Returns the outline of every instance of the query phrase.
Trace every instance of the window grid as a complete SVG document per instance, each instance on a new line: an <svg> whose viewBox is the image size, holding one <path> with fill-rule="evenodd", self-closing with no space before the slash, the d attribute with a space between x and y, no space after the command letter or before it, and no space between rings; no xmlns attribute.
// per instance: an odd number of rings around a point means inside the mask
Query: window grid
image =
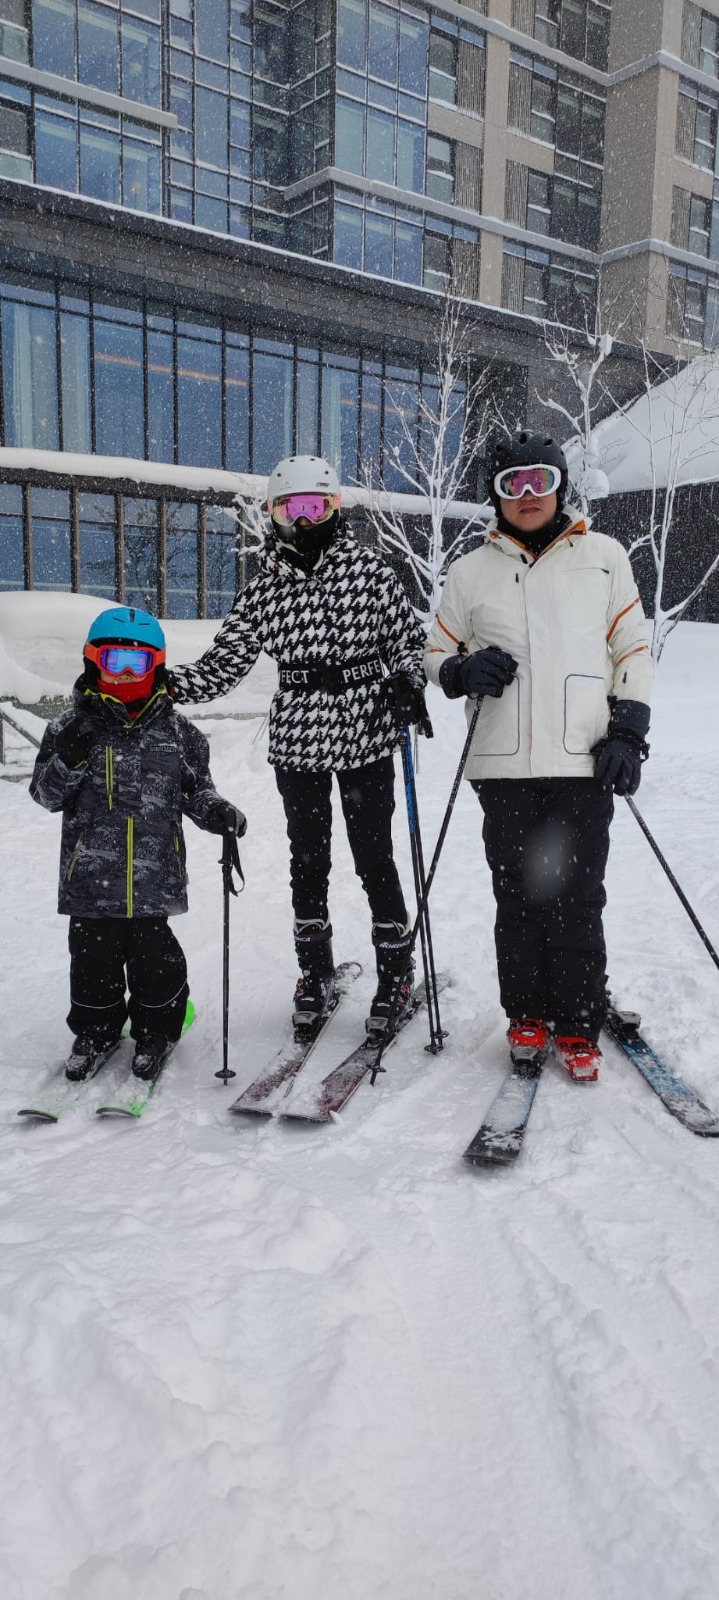
<svg viewBox="0 0 719 1600"><path fill-rule="evenodd" d="M300 0L289 8L278 0L161 0L129 0L34 0L35 63L83 77L100 88L163 104L177 117L177 128L164 132L147 123L24 91L34 115L33 140L37 183L224 233L300 249L323 259L332 256L333 216L328 191L293 207L285 201L286 185L338 161L334 141L345 137L347 168L411 194L441 193L472 210L480 208L482 156L469 145L453 172L436 162L426 171L426 128L433 52L449 70L452 102L480 117L484 108L484 32L405 0ZM423 244L416 231L418 218L394 216L391 272L404 281L424 281ZM386 227L375 219L363 225L363 260L387 263ZM9 149L7 169L31 178L31 154ZM166 362L160 350L150 366L156 385ZM444 250L435 227L427 251L438 258ZM163 450L163 445L147 427L145 449ZM2 107L0 103L0 170L2 166ZM361 105L360 138L354 120ZM345 108L354 106L344 127Z"/></svg>
<svg viewBox="0 0 719 1600"><path fill-rule="evenodd" d="M681 80L678 97L675 145L677 155L706 171L714 172L716 161L719 100L712 95L698 91L694 85Z"/></svg>
<svg viewBox="0 0 719 1600"><path fill-rule="evenodd" d="M672 263L669 269L666 315L666 332L671 338L711 349L719 347L719 282L704 273Z"/></svg>
<svg viewBox="0 0 719 1600"><path fill-rule="evenodd" d="M539 41L602 70L607 70L609 38L611 19L611 0L512 0L512 28L530 35Z"/></svg>
<svg viewBox="0 0 719 1600"><path fill-rule="evenodd" d="M571 327L582 328L592 319L597 286L596 273L590 268L579 267L550 253L505 242L503 255L502 304L505 308L537 319L554 321Z"/></svg>
<svg viewBox="0 0 719 1600"><path fill-rule="evenodd" d="M112 7L90 0L61 4L56 0L32 0L32 53L34 66L138 103L138 117L112 113L32 88L25 92L31 116L35 183L155 214L162 213L162 132L154 123L142 121L142 105L160 109L162 98L160 0L120 0Z"/></svg>
<svg viewBox="0 0 719 1600"><path fill-rule="evenodd" d="M4 445L59 449L81 445L84 453L149 458L156 408L169 406L171 423L167 463L268 473L276 457L297 450L329 453L347 482L360 476L358 445L366 379L368 396L388 369L380 354L315 346L243 329L232 322L129 298L91 295L64 282L15 283L9 278L0 286L1 333L0 385L4 402ZM446 248L428 256L425 272L438 272L464 246L478 250L478 236L471 230L448 229L430 236ZM137 553L140 529L148 526L125 507L124 542ZM382 462L383 422L375 437L376 468L390 476L391 462ZM71 317L76 324L71 338L63 337L63 325ZM173 368L157 382L162 360ZM166 341L158 358L157 339Z"/></svg>
<svg viewBox="0 0 719 1600"><path fill-rule="evenodd" d="M688 248L691 252L705 256L709 256L711 217L711 203L702 197L691 195L689 209Z"/></svg>
<svg viewBox="0 0 719 1600"><path fill-rule="evenodd" d="M478 265L480 240L478 230L431 215L426 215L346 189L336 189L333 211L333 259L340 264L401 281L443 291L459 269L462 282L462 292L476 300L479 293ZM477 267L470 270L466 257ZM464 264L458 269L460 255Z"/></svg>

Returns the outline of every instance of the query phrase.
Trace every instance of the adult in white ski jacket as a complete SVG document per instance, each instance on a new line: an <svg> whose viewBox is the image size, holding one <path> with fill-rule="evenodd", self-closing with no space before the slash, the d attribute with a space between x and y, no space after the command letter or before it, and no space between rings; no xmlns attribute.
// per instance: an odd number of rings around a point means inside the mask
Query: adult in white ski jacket
<svg viewBox="0 0 719 1600"><path fill-rule="evenodd" d="M470 654L497 643L517 661L517 671L499 699L485 698L465 770L468 779L501 778L594 777L594 747L607 735L611 699L648 702L653 674L644 615L627 553L616 540L591 529L577 510L569 508L557 537L538 559L518 538L490 525L487 543L451 565L425 654L427 677L438 684L441 665L463 645ZM475 707L467 704L468 721Z"/></svg>
<svg viewBox="0 0 719 1600"><path fill-rule="evenodd" d="M204 701L226 693L245 676L263 649L278 665L278 687L271 705L269 756L287 817L296 948L301 971L294 998L295 1027L314 1028L332 1001L334 968L328 902L331 849L331 785L335 773L355 866L370 903L379 981L367 1025L378 1032L385 1024L410 941L407 910L393 856L391 826L394 803L394 753L400 725L418 722L428 729L422 668L423 637L405 592L389 566L374 551L359 547L340 522L340 485L333 469L321 458L299 456L280 461L267 484L271 525L261 570L236 599L212 646L197 663L176 668L169 674L172 696L179 702ZM411 969L400 998L399 1010L411 999Z"/></svg>
<svg viewBox="0 0 719 1600"><path fill-rule="evenodd" d="M601 921L612 792L633 793L638 784L648 728L652 667L643 611L627 554L617 541L592 529L576 510L563 507L568 475L564 453L550 437L525 433L496 441L488 463L489 490L498 512L484 545L451 565L425 651L426 675L452 699L466 693L469 720L481 695L481 709L466 768L485 813L484 836L497 902L496 940L502 998L509 1017L512 1055L530 1048L546 1051L551 1023L559 1040L574 1042L563 1058L575 1077L595 1078L598 1067L597 1037L606 1013L606 959Z"/></svg>

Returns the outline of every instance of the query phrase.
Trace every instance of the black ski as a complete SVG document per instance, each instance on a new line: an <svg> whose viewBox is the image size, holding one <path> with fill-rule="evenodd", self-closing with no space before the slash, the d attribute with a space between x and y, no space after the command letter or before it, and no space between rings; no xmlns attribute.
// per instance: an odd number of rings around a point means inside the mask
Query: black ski
<svg viewBox="0 0 719 1600"><path fill-rule="evenodd" d="M371 1072L376 1062L382 1041L375 1036L370 1036L317 1085L303 1093L302 1088L288 1106L280 1111L281 1118L314 1123L327 1123L344 1108L365 1077ZM412 1005L404 1011L398 1024L384 1047L384 1055L411 1020L426 1003L425 984L423 980L415 990ZM437 975L437 986L440 993L448 984L449 978Z"/></svg>
<svg viewBox="0 0 719 1600"><path fill-rule="evenodd" d="M521 1061L513 1063L489 1108L485 1119L464 1153L464 1159L474 1166L502 1166L512 1164L520 1154L532 1107L546 1058L546 1052L537 1052Z"/></svg>
<svg viewBox="0 0 719 1600"><path fill-rule="evenodd" d="M689 1130L702 1137L719 1137L719 1116L706 1105L694 1089L668 1068L639 1032L641 1017L635 1013L621 1011L611 1005L605 1025L608 1034L640 1072L650 1087L659 1097L669 1112Z"/></svg>
<svg viewBox="0 0 719 1600"><path fill-rule="evenodd" d="M274 1115L338 1010L340 1004L353 982L361 975L362 967L357 961L341 963L335 971L335 987L333 1003L314 1032L307 1030L302 1037L298 1031L293 1041L284 1047L250 1084L229 1108L232 1113L265 1116Z"/></svg>

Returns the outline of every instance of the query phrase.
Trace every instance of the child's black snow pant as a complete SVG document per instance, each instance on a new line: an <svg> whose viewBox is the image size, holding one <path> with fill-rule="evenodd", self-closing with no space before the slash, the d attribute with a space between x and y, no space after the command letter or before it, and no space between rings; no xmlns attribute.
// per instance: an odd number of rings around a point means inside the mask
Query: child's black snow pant
<svg viewBox="0 0 719 1600"><path fill-rule="evenodd" d="M554 1022L557 1034L588 1037L596 1042L606 1015L606 953L602 921L613 796L593 779L552 778L537 780L502 779L473 782L484 813L483 837L497 905L495 934L501 1001L509 1018L529 1017Z"/></svg>
<svg viewBox="0 0 719 1600"><path fill-rule="evenodd" d="M355 868L368 898L374 924L396 923L404 927L407 921L407 911L393 855L391 824L394 810L394 764L391 755L354 769L335 772ZM290 878L295 922L328 920L328 893L331 864L332 809L331 804L332 772L275 767L276 780L285 810L290 848Z"/></svg>
<svg viewBox="0 0 719 1600"><path fill-rule="evenodd" d="M74 1034L93 1033L101 1043L119 1037L129 1014L133 1039L156 1035L175 1040L181 1035L189 992L185 956L165 916L132 918L70 917L69 942L71 961L71 1004L67 1022Z"/></svg>

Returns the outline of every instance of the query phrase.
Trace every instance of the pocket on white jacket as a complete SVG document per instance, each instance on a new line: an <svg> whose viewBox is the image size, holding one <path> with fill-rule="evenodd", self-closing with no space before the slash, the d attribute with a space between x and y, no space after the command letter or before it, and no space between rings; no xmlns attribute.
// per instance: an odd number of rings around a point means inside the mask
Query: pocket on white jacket
<svg viewBox="0 0 719 1600"><path fill-rule="evenodd" d="M579 674L570 674L565 678L564 708L565 712L563 741L565 751L571 755L586 755L601 738L606 734L609 716L606 685L603 677Z"/></svg>
<svg viewBox="0 0 719 1600"><path fill-rule="evenodd" d="M519 683L517 677L504 689L500 698L485 697L480 711L477 741L472 752L482 758L505 757L517 754L520 747L520 710ZM468 714L470 714L473 702L469 702Z"/></svg>

